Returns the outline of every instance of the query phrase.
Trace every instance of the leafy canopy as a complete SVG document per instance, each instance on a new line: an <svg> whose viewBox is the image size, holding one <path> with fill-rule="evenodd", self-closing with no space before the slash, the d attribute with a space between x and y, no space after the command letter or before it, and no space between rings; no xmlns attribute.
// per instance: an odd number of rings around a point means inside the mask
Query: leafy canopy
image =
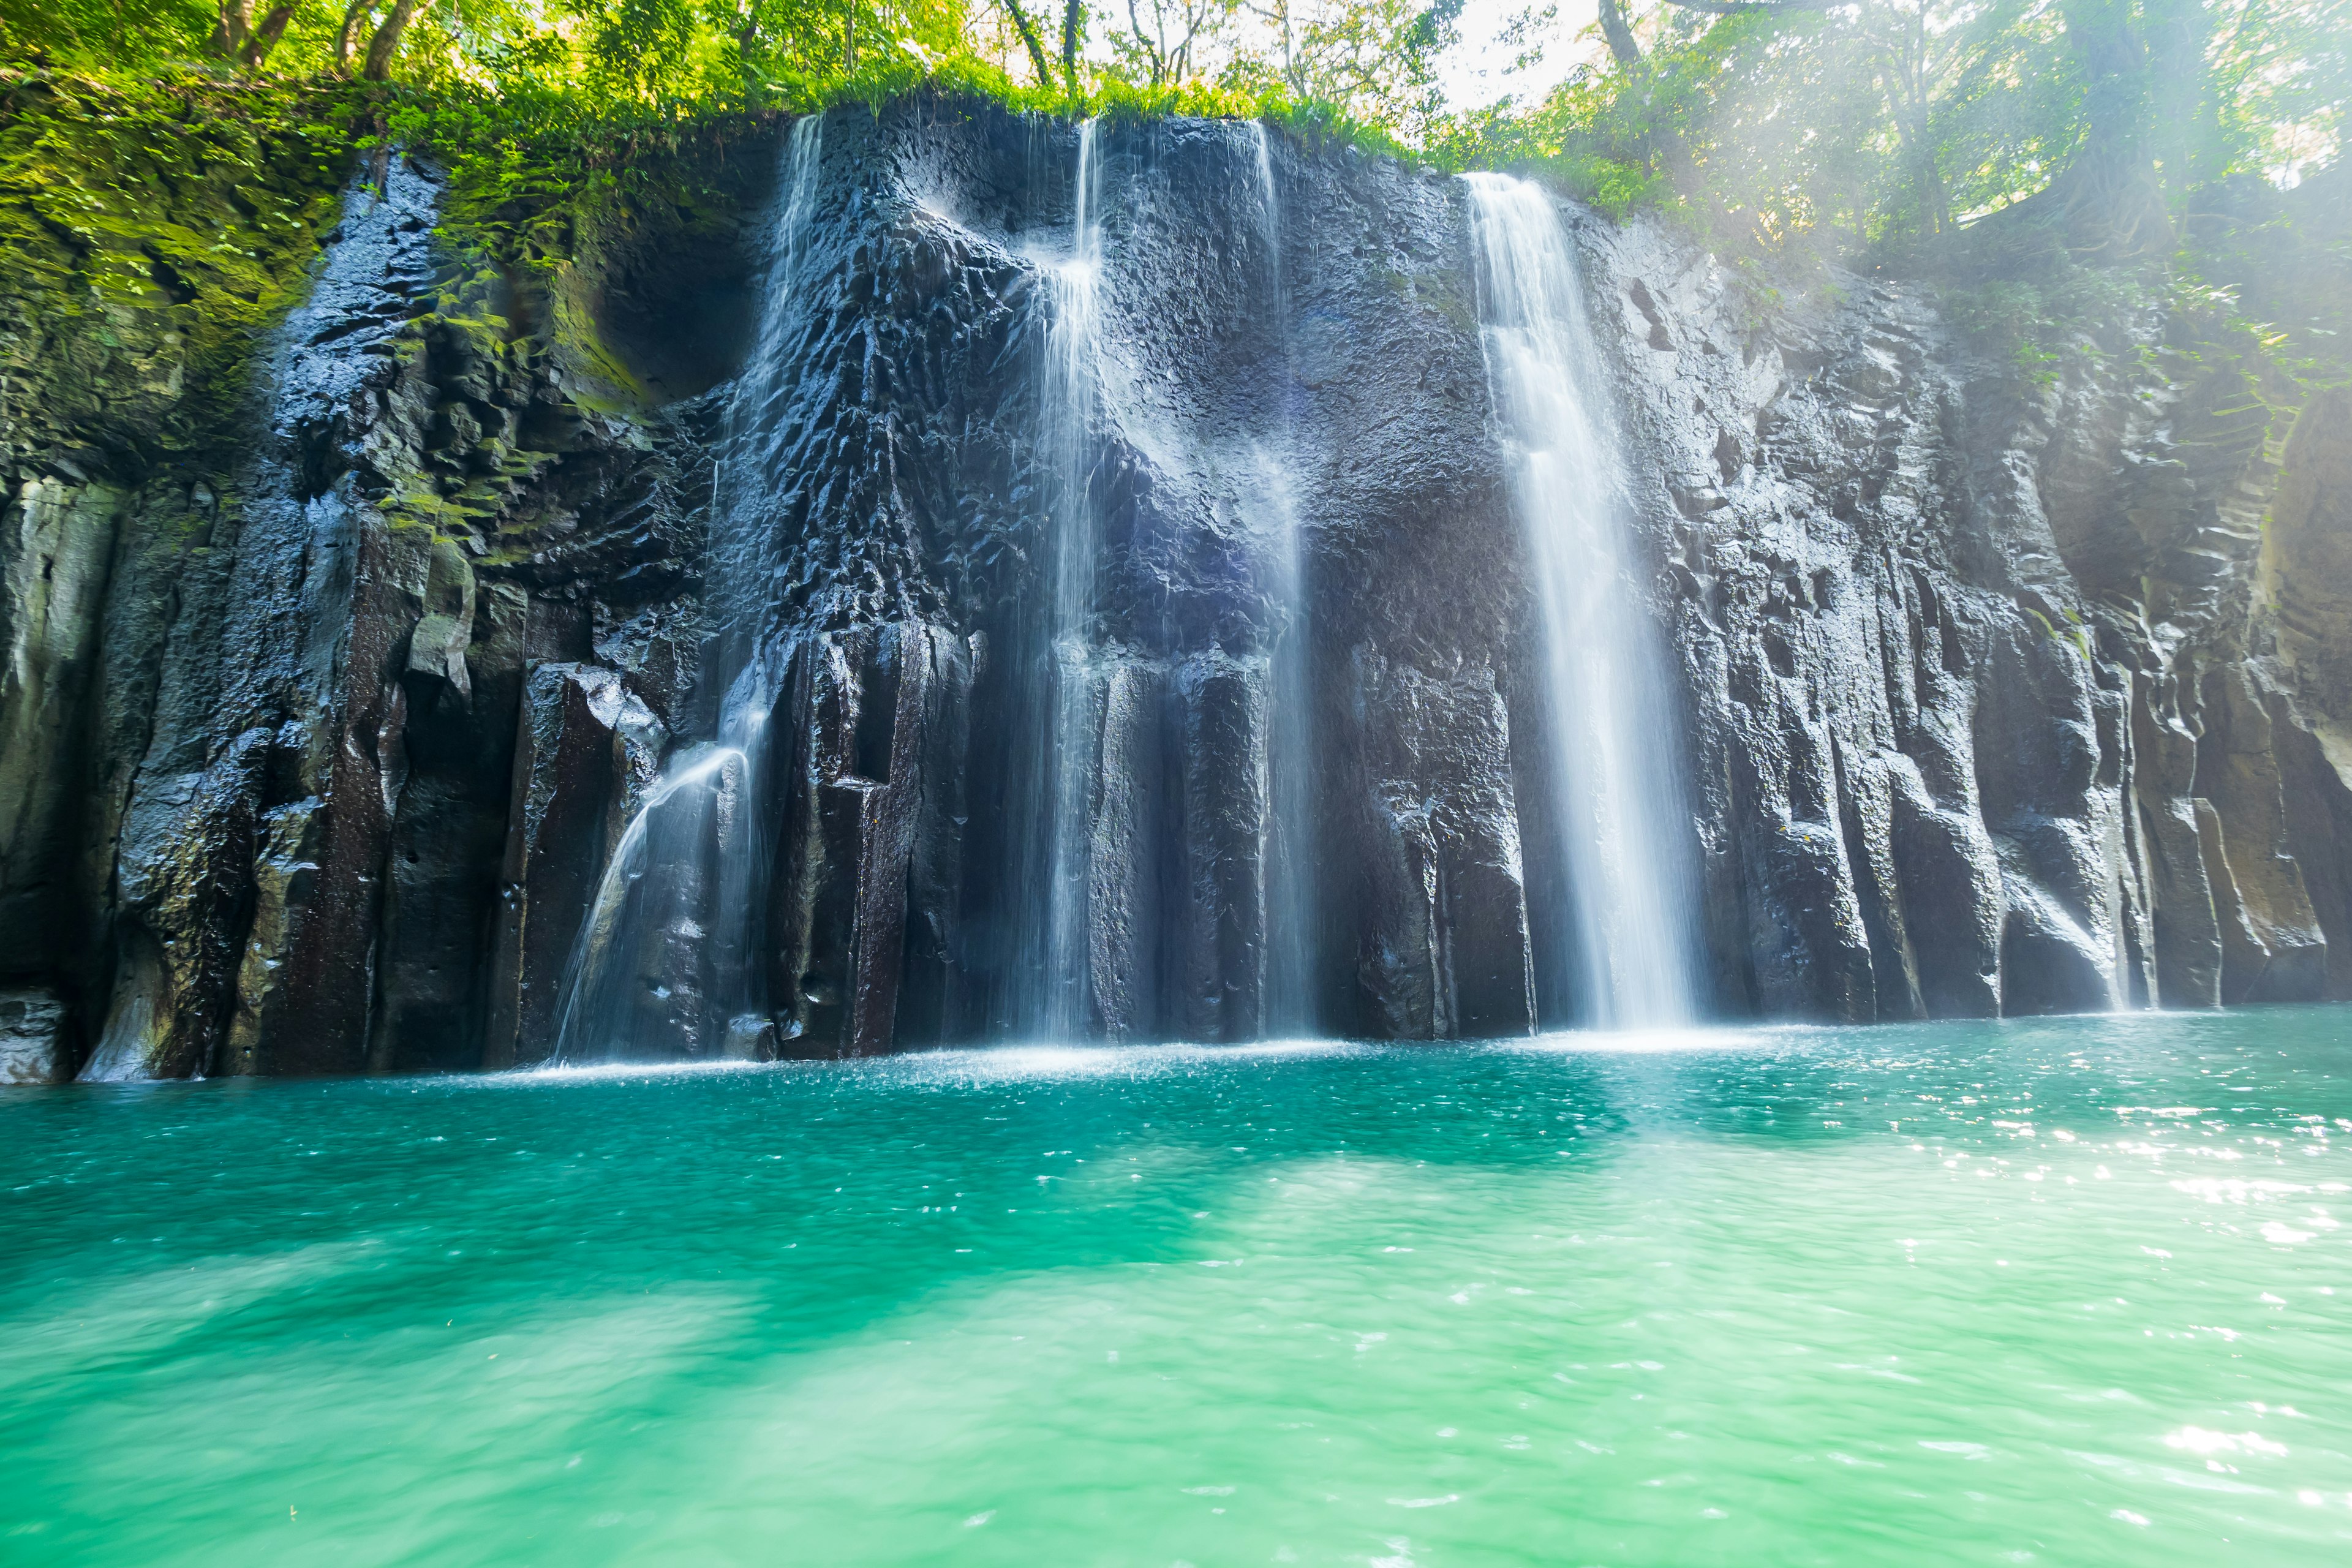
<svg viewBox="0 0 2352 1568"><path fill-rule="evenodd" d="M1262 115L1413 153L1447 167L1519 166L1618 214L1642 205L1676 209L1724 243L1899 260L1950 247L1960 235L2035 229L2081 259L2124 259L2167 248L2209 193L2248 180L2286 184L2336 160L2352 93L2352 0L1601 0L1597 26L1563 39L1556 4L1528 5L1504 32L1526 58L1567 47L1588 61L1541 100L1461 110L1444 102L1436 67L1457 40L1462 0L6 0L0 6L0 58L103 75L187 69L270 79L377 78L401 89L404 128L499 125L542 141L652 123L884 97L926 82L985 93L1024 107Z"/></svg>
<svg viewBox="0 0 2352 1568"><path fill-rule="evenodd" d="M1617 211L1654 199L1679 202L1716 227L1772 248L1801 236L1841 252L1905 253L2053 190L2072 201L2063 175L2133 185L2143 171L2156 189L2103 193L2115 201L2158 199L2177 219L2191 210L2194 192L2249 177L2286 184L2336 158L2352 91L2352 0L1778 0L1767 5L1675 0L1633 16L1621 0L1601 0L1610 48L1542 101L1454 117L1436 146L1451 163L1522 164L1547 170L1573 191Z"/></svg>

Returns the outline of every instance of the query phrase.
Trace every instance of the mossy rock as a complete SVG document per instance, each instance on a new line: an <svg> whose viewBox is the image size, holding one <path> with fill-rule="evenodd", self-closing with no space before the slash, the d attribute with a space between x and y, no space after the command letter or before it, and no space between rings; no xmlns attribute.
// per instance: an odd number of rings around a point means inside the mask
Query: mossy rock
<svg viewBox="0 0 2352 1568"><path fill-rule="evenodd" d="M0 72L0 462L81 453L130 472L221 446L244 411L247 374L259 337L300 295L358 155L348 90L340 87L241 86L204 78L118 85L52 74Z"/></svg>

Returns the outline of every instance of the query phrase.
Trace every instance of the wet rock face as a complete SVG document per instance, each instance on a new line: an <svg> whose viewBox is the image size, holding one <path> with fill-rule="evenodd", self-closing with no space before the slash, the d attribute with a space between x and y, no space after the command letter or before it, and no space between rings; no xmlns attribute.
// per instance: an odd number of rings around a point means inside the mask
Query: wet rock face
<svg viewBox="0 0 2352 1568"><path fill-rule="evenodd" d="M1053 122L912 113L827 124L819 207L800 267L809 290L771 419L768 628L816 683L798 699L769 933L778 949L770 990L792 1048L857 1049L1034 1031L1055 984L1081 988L1084 1027L1109 1037L1255 1038L1265 1026L1274 664L1286 634L1303 650L1319 811L1308 855L1330 870L1307 981L1328 1027L1422 1036L1527 1027L1532 1013L1503 666L1521 606L1497 455L1486 437L1484 378L1454 187L1350 155L1318 162L1277 147L1264 172L1246 128L1172 121L1099 132L1094 210L1104 228L1092 363L1100 384L1073 481L1044 440L1051 303L1044 268L1071 250L1077 133ZM1075 482L1094 557L1082 728L1056 734L1050 699L1054 495ZM1085 889L1075 975L1045 974L1049 770L1079 752ZM1284 537L1303 538L1304 604L1276 586ZM898 975L896 1011L867 1000L884 974ZM920 717L896 716L920 675Z"/></svg>
<svg viewBox="0 0 2352 1568"><path fill-rule="evenodd" d="M70 1077L72 1053L66 1034L65 1007L56 996L40 990L0 990L0 1086L34 1085L62 1081Z"/></svg>
<svg viewBox="0 0 2352 1568"><path fill-rule="evenodd" d="M2343 997L2341 829L2345 778L2327 750L2341 700L2315 677L2352 621L2288 609L2298 591L2324 603L2340 528L2294 526L2318 513L2343 410L2330 395L2284 412L2252 395L2242 361L2151 344L2137 371L2087 355L2046 386L1969 357L1916 292L1857 284L1843 301L1755 320L1718 268L1652 234L1587 226L1593 292L1623 328L1607 336L1621 369L1637 490L1687 684L1719 1007L1855 1019ZM2263 454L2289 427L2306 456L2278 478ZM2264 541L2300 552L2294 578L2261 570Z"/></svg>
<svg viewBox="0 0 2352 1568"><path fill-rule="evenodd" d="M0 960L13 986L5 1072L90 1078L515 1067L549 1059L574 953L597 942L597 889L667 760L718 734L720 674L756 658L771 674L758 763L719 769L694 848L658 868L670 916L623 954L635 1049L682 1058L862 1053L1022 1034L1063 984L1089 1034L1248 1039L1273 1026L1281 951L1320 1030L1408 1038L1515 1033L1577 1015L1527 572L1488 400L1463 192L1382 161L1185 121L1099 127L1098 398L1070 459L1045 440L1049 263L1069 253L1077 134L1066 125L929 101L832 116L773 362L746 368L741 300L768 271L763 241L601 283L629 396L542 350L527 300L494 331L446 313L435 175L398 163L350 196L312 294L275 340L233 484L20 463L0 511L7 685L0 716ZM2221 355L2107 355L2039 384L1969 355L1921 291L1860 281L1762 308L1721 267L1662 232L1569 212L1613 398L1640 565L1631 580L1680 677L1664 724L1684 737L1705 971L1719 1014L1864 1020L2352 996L2352 409L2339 393L2277 411ZM1051 693L1055 495L1081 494L1094 564L1082 699L1057 730ZM1048 771L1071 758L1083 782L1076 975L1045 973ZM714 964L756 971L764 1008L719 1007ZM1311 807L1292 862L1276 816L1293 784ZM713 902L750 885L759 907L730 924Z"/></svg>
<svg viewBox="0 0 2352 1568"><path fill-rule="evenodd" d="M603 644L667 704L681 683L663 644L691 614L699 519L673 500L680 486L708 489L708 455L681 431L696 406L602 420L564 395L533 346L450 318L437 291L456 272L434 237L442 187L432 172L397 162L352 189L310 294L262 348L245 444L214 478L90 473L59 459L20 479L5 511L11 663L0 767L11 778L0 881L10 970L55 985L68 1000L69 1072L89 1079L475 1068L489 1060L515 758L527 678ZM656 734L632 763L649 780L664 741ZM617 688L625 677L600 667L590 679Z"/></svg>
<svg viewBox="0 0 2352 1568"><path fill-rule="evenodd" d="M0 536L0 573L5 573L7 661L0 678L0 948L31 958L30 971L54 958L56 937L49 929L59 880L72 862L68 795L87 739L84 721L101 654L101 626L121 495L111 488L45 475L26 479L5 506L6 534Z"/></svg>

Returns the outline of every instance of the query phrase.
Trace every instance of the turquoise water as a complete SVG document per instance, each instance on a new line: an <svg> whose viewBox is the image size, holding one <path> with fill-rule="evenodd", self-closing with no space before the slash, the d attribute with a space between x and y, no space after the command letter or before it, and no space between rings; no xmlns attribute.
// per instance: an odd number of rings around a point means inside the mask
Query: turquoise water
<svg viewBox="0 0 2352 1568"><path fill-rule="evenodd" d="M2340 1225L2352 1163L2352 1010L1729 1034L1607 1048L1575 1040L1461 1047L1011 1051L724 1071L9 1091L0 1104L0 1557L10 1565L328 1563L1256 1564L2337 1563L2352 1560L2352 1247Z"/></svg>

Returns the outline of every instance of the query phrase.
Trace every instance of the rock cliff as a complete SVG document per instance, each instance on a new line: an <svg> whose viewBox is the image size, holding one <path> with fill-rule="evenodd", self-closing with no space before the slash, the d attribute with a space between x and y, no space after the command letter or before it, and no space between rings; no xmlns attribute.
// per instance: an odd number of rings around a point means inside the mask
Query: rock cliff
<svg viewBox="0 0 2352 1568"><path fill-rule="evenodd" d="M657 1056L839 1054L1006 1037L1034 1016L1041 900L1033 805L1052 732L1035 689L1050 587L1041 262L1067 245L1076 136L1066 124L929 99L828 117L781 374L741 382L774 230L776 141L730 153L739 202L681 245L677 214L583 237L551 273L483 271L442 224L442 177L396 158L352 183L303 299L264 341L233 444L197 479L31 417L27 377L8 382L0 752L0 1078L383 1071L528 1065L553 1050L562 976L606 864L667 762L717 731L719 670L751 654L775 670L766 766L710 830L709 863L669 867L685 913L633 955ZM2352 996L2352 398L2283 382L2251 339L2158 307L2108 310L2047 363L1988 350L1930 286L1831 273L1759 280L1656 226L1569 212L1612 387L1645 603L1679 672L1675 710L1653 718L1684 738L1711 1005L1721 1016L1867 1020ZM1102 527L1090 608L1084 1008L1087 1032L1122 1038L1249 1039L1269 1027L1268 952L1296 935L1321 1030L1409 1039L1518 1032L1575 1016L1523 558L1489 405L1462 187L1388 161L1217 121L1102 127L1101 398L1083 482ZM1313 758L1308 929L1280 932L1268 750L1280 703L1304 701ZM716 1016L697 905L729 896L718 858L758 857L766 1017ZM748 486L761 498L756 552L711 553L712 497ZM1265 563L1270 508L1296 521L1302 595L1280 592Z"/></svg>

